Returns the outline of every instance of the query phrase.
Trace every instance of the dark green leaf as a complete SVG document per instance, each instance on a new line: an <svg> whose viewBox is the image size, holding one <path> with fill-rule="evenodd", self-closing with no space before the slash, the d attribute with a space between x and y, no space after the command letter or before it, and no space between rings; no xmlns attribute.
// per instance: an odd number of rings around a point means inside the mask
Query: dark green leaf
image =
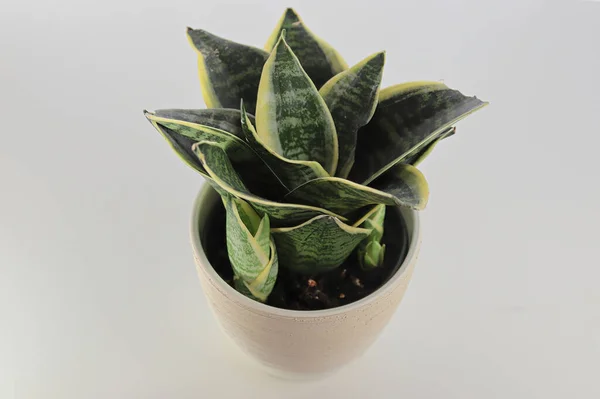
<svg viewBox="0 0 600 399"><path fill-rule="evenodd" d="M335 123L339 146L339 158L336 176L346 178L354 163L357 133L358 129L367 124L374 114L377 103L379 90L385 61L385 53L381 52L368 57L353 67L340 73L327 82L319 91L326 103Z"/></svg>
<svg viewBox="0 0 600 399"><path fill-rule="evenodd" d="M403 160L403 163L409 164L414 166L418 166L433 150L436 145L442 140L455 134L455 128L451 127L444 132L437 138L419 150L415 153L408 156Z"/></svg>
<svg viewBox="0 0 600 399"><path fill-rule="evenodd" d="M423 209L427 202L429 192L427 183L421 172L409 165L401 165L386 175L372 187L364 186L351 181L335 177L323 178L312 180L300 186L285 196L294 200L301 200L307 203L322 207L337 213L345 215L365 206L377 204L396 205L409 207L415 209Z"/></svg>
<svg viewBox="0 0 600 399"><path fill-rule="evenodd" d="M203 167L213 180L215 188L236 197L244 200L250 203L260 216L268 215L272 224L280 226L303 222L313 217L321 215L329 215L336 216L345 220L346 219L327 210L311 206L298 204L275 202L251 193L246 187L238 174L234 168L226 152L219 143L205 142L201 142L194 145L193 150L200 160Z"/></svg>
<svg viewBox="0 0 600 399"><path fill-rule="evenodd" d="M349 179L366 184L372 181L396 163L402 162L409 156L416 153L460 120L488 104L474 97L468 97L437 82L413 82L386 88L380 92L378 105L372 120L358 132L358 142L354 166L349 175Z"/></svg>
<svg viewBox="0 0 600 399"><path fill-rule="evenodd" d="M286 29L286 40L300 61L302 66L318 89L335 75L341 72L347 68L347 64L336 50L309 30L304 23L293 9L288 8L279 21L277 26L268 40L265 46L265 50L271 52L280 36L282 31Z"/></svg>
<svg viewBox="0 0 600 399"><path fill-rule="evenodd" d="M258 87L263 66L269 54L261 49L233 42L222 38L200 29L195 30L188 27L187 35L191 44L196 50L198 54L198 64L199 74L203 96L206 104L210 108L229 108L238 109L241 99L246 100L246 105L250 113L254 114Z"/></svg>

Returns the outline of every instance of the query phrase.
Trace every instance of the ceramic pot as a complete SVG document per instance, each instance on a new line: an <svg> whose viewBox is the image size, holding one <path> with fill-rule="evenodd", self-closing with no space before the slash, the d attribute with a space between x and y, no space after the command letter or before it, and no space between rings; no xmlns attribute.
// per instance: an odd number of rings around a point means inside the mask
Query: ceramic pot
<svg viewBox="0 0 600 399"><path fill-rule="evenodd" d="M203 238L209 233L206 229L208 217L221 200L210 184L204 184L194 204L191 228L191 242L200 281L211 308L226 335L244 352L270 373L281 377L294 378L317 378L335 371L359 357L372 345L395 312L409 284L418 255L420 244L419 218L417 212L401 207L400 211L405 221L409 238L407 255L393 276L375 292L365 298L343 306L326 310L302 311L282 309L259 303L240 294L220 277L208 261L203 245Z"/></svg>

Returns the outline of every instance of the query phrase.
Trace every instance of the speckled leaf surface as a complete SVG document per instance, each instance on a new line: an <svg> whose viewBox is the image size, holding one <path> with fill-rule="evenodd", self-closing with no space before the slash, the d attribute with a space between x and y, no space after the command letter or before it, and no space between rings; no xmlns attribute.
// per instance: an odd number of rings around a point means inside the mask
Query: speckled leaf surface
<svg viewBox="0 0 600 399"><path fill-rule="evenodd" d="M378 182L376 187L370 187L358 184L344 179L333 177L316 179L306 183L289 193L286 197L295 200L301 200L311 204L317 205L343 215L368 205L380 204L406 206L415 209L424 209L428 198L428 188L426 180L420 171L408 164L404 167L386 175L382 181Z"/></svg>
<svg viewBox="0 0 600 399"><path fill-rule="evenodd" d="M357 148L354 166L349 175L349 179L366 184L372 181L388 169L433 141L453 124L488 104L474 97L469 97L438 82L412 82L394 86L381 90L376 111L370 122L358 132Z"/></svg>
<svg viewBox="0 0 600 399"><path fill-rule="evenodd" d="M258 135L264 144L273 151L288 159L304 161L317 161L330 175L334 175L338 160L338 145L334 122L323 99L303 69L282 35L275 46L264 67L260 82L257 104L256 121Z"/></svg>
<svg viewBox="0 0 600 399"><path fill-rule="evenodd" d="M258 87L263 66L268 57L268 53L258 48L241 44L222 38L200 29L195 29L188 28L187 34L190 43L198 54L198 67L203 97L207 106L211 108L229 108L238 109L241 99L245 100L250 113L254 114Z"/></svg>
<svg viewBox="0 0 600 399"><path fill-rule="evenodd" d="M347 65L339 53L333 47L317 36L309 29L293 9L288 8L281 17L276 27L265 45L265 50L272 51L283 30L286 30L286 40L300 61L304 69L308 74L315 85L319 88L332 77L346 69Z"/></svg>
<svg viewBox="0 0 600 399"><path fill-rule="evenodd" d="M370 234L370 230L346 225L337 218L329 216L319 216L295 227L271 229L278 251L280 266L307 274L318 273L338 267L347 258L360 242Z"/></svg>
<svg viewBox="0 0 600 399"><path fill-rule="evenodd" d="M273 151L262 143L261 139L258 135L249 116L245 111L245 107L242 107L242 128L247 141L251 148L253 148L257 154L271 169L288 191L292 190L298 186L308 181L316 178L329 176L328 174L319 163L312 161L300 161L287 159Z"/></svg>
<svg viewBox="0 0 600 399"><path fill-rule="evenodd" d="M367 124L374 114L378 100L378 95L385 62L385 52L379 52L363 60L354 66L338 74L328 81L319 91L329 109L335 124L339 146L339 158L336 176L346 178L354 163L357 134L359 128Z"/></svg>
<svg viewBox="0 0 600 399"><path fill-rule="evenodd" d="M252 205L259 215L267 214L271 222L274 226L281 226L290 225L303 222L313 217L321 215L328 215L341 217L330 211L321 208L305 205L272 201L254 194L247 189L234 168L225 150L218 143L204 142L200 142L193 145L193 150L200 160L203 167L210 176L217 187L221 190L246 201Z"/></svg>

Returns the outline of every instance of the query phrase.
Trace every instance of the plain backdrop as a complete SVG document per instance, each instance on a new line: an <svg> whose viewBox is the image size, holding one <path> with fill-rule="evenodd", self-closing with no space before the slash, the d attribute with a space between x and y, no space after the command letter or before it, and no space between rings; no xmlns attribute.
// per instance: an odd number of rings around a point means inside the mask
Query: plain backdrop
<svg viewBox="0 0 600 399"><path fill-rule="evenodd" d="M291 398L600 398L600 335L599 182L600 2L494 1L319 1L87 0L1 0L0 25L0 398ZM203 179L184 165L142 115L142 108L204 108L196 72L196 57L186 40L185 27L202 28L234 40L262 47L286 6L293 6L311 28L337 48L351 65L379 50L388 50L383 86L413 80L441 80L467 94L490 101L491 105L459 123L457 135L441 144L422 166L431 188L430 204L422 214L424 237L421 257L405 299L380 339L364 357L328 380L294 383L271 378L248 366L222 337L198 283L187 238L192 203Z"/></svg>

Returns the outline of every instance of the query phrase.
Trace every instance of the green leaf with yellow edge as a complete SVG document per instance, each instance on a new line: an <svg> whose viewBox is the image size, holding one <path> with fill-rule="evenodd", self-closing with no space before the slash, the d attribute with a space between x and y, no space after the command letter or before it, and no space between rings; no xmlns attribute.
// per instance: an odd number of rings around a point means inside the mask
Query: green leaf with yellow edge
<svg viewBox="0 0 600 399"><path fill-rule="evenodd" d="M267 214L272 224L280 226L303 222L316 216L325 215L335 216L345 220L345 218L325 209L306 205L272 201L254 194L247 189L240 177L234 168L225 150L221 148L222 144L207 142L200 142L193 145L193 150L200 160L203 167L209 175L217 189L220 193L224 192L250 203L260 216Z"/></svg>
<svg viewBox="0 0 600 399"><path fill-rule="evenodd" d="M267 215L260 218L251 206L243 200L228 195L223 197L226 210L226 239L228 254L234 273L236 281L235 286L241 292L262 302L266 301L274 286L278 271L278 260L276 247L271 237L269 219Z"/></svg>
<svg viewBox="0 0 600 399"><path fill-rule="evenodd" d="M373 269L382 265L384 260L385 246L380 243L384 233L384 225L386 206L381 204L374 207L358 221L353 226L365 228L372 230L369 237L361 242L357 249L357 254L360 266L365 270Z"/></svg>
<svg viewBox="0 0 600 399"><path fill-rule="evenodd" d="M158 125L195 142L206 141L222 144L222 148L226 149L228 155L236 170L238 170L242 180L249 186L251 192L274 199L281 199L287 191L271 170L243 139L232 133L210 126L177 119L171 119L147 112L146 117ZM209 122L221 126L225 125L224 119L217 122L213 121ZM236 117L240 117L239 110Z"/></svg>
<svg viewBox="0 0 600 399"><path fill-rule="evenodd" d="M203 97L208 108L230 108L237 109L241 99L247 100L248 111L254 115L258 87L262 68L268 57L268 53L260 49L227 40L200 29L188 28L187 32L188 40L198 55L198 67Z"/></svg>
<svg viewBox="0 0 600 399"><path fill-rule="evenodd" d="M263 144L276 153L288 159L303 161L317 161L331 175L335 174L338 158L338 143L334 123L325 103L314 85L302 68L297 58L287 44L282 34L264 66L259 87L256 116L257 132Z"/></svg>
<svg viewBox="0 0 600 399"><path fill-rule="evenodd" d="M172 130L148 118L148 119L158 132L166 139L170 146L180 158L182 160L190 167L200 173L204 178L210 178L193 152L192 147L196 141L185 136L183 136ZM148 117L149 113L148 111L144 111L144 115Z"/></svg>
<svg viewBox="0 0 600 399"><path fill-rule="evenodd" d="M355 164L349 175L348 179L365 184L368 184L394 165L401 162L433 141L455 123L488 104L474 97L469 97L438 82L412 82L389 87L380 91L378 104L374 115L370 122L358 132L357 149L355 157Z"/></svg>
<svg viewBox="0 0 600 399"><path fill-rule="evenodd" d="M265 50L271 52L275 46L283 30L286 30L286 40L300 61L302 66L316 86L319 88L335 75L345 70L348 66L339 53L331 46L308 29L298 15L292 8L288 8L281 17L276 27L265 45Z"/></svg>
<svg viewBox="0 0 600 399"><path fill-rule="evenodd" d="M343 215L368 205L380 204L405 206L414 209L423 209L426 205L429 193L428 186L425 178L421 172L410 165L402 165L392 173L387 174L372 187L366 186L347 180L335 177L319 178L305 183L286 195L286 199L301 200L307 203L322 207Z"/></svg>
<svg viewBox="0 0 600 399"><path fill-rule="evenodd" d="M321 177L327 177L329 175L318 162L310 161L289 160L278 154L263 144L255 129L249 116L246 112L242 104L242 114L241 125L247 141L251 148L253 148L257 154L271 169L285 187L290 191L307 181Z"/></svg>
<svg viewBox="0 0 600 399"><path fill-rule="evenodd" d="M377 106L378 96L385 60L385 52L379 52L365 59L354 66L338 74L328 81L319 91L329 109L335 124L339 146L339 158L336 176L346 178L353 166L358 130L369 122L373 115Z"/></svg>
<svg viewBox="0 0 600 399"><path fill-rule="evenodd" d="M245 141L245 137L240 122L241 114L239 109L215 108L209 109L161 109L154 111L155 117L163 118L167 120L177 120L194 124L206 126L218 129L234 135ZM249 115L249 119L254 120L253 116Z"/></svg>
<svg viewBox="0 0 600 399"><path fill-rule="evenodd" d="M455 134L456 129L457 128L453 127L448 129L444 132L437 138L415 153L408 156L403 162L410 165L417 166L427 157L428 157L438 143L442 140Z"/></svg>
<svg viewBox="0 0 600 399"><path fill-rule="evenodd" d="M314 218L300 225L288 228L275 228L270 231L275 241L281 266L302 273L309 274L323 272L337 267L343 263L361 241L370 234L370 230L347 225L335 217L324 215Z"/></svg>

